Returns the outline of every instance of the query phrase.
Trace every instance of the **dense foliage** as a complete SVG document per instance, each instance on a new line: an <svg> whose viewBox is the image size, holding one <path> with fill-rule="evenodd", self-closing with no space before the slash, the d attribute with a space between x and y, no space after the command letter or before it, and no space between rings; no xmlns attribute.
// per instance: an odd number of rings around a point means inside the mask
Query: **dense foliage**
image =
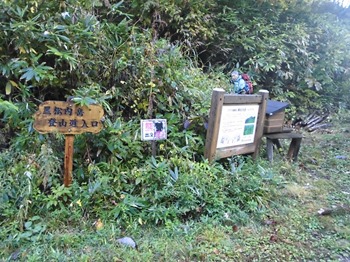
<svg viewBox="0 0 350 262"><path fill-rule="evenodd" d="M1 236L11 236L19 242L31 239L47 229L40 222L42 217L56 215L78 224L82 217L86 219L101 217L117 221L124 226L134 224L165 224L208 216L222 218L225 213L238 222L251 212L262 212L275 193L265 185L278 182L270 178L263 164L252 164L249 158L236 158L212 164L203 159L205 128L209 110L211 90L218 87L228 89L227 73L234 68L250 73L254 79L255 90L268 89L271 96L292 103L290 118L311 109L334 110L349 102L350 34L349 9L341 7L332 1L255 1L251 0L231 1L203 0L199 1L83 0L74 1L4 0L0 2L0 184L0 223L7 226ZM82 104L96 102L102 105L105 111L104 129L98 135L86 134L76 135L74 149L74 183L69 189L62 186L62 172L64 145L64 136L59 134L39 134L33 128L33 115L41 102L48 100L66 100L69 96L79 97ZM168 139L154 144L140 141L140 119L165 118L168 124Z"/></svg>

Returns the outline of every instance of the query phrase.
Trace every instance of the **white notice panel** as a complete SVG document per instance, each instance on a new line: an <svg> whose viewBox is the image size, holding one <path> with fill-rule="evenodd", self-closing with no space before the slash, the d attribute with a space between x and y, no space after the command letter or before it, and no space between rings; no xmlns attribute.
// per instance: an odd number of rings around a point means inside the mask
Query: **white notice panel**
<svg viewBox="0 0 350 262"><path fill-rule="evenodd" d="M257 120L259 108L258 104L254 105L237 105L223 106L222 111L219 129L217 148L233 147L234 146L246 144L253 143L255 134Z"/></svg>

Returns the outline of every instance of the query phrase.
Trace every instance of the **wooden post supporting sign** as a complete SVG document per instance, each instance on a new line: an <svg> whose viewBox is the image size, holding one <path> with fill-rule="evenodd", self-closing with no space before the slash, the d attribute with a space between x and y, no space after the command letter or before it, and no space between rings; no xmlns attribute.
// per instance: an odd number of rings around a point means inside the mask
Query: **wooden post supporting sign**
<svg viewBox="0 0 350 262"><path fill-rule="evenodd" d="M65 149L64 168L64 184L66 187L70 185L72 181L73 160L74 144L74 135L65 135Z"/></svg>
<svg viewBox="0 0 350 262"><path fill-rule="evenodd" d="M101 131L103 127L102 120L104 112L102 107L94 104L86 106L77 105L70 101L66 102L62 101L46 101L39 105L39 110L35 113L34 129L41 133L50 133L55 132L65 134L65 147L64 170L64 185L69 186L72 182L73 163L74 141L74 135L84 133L86 132L97 133Z"/></svg>

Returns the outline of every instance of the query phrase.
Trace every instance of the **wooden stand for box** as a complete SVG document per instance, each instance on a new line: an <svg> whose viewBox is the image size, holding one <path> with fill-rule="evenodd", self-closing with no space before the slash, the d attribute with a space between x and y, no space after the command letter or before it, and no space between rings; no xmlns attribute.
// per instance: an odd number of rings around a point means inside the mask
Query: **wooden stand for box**
<svg viewBox="0 0 350 262"><path fill-rule="evenodd" d="M274 145L276 145L278 151L281 152L282 145L281 147L280 139L291 139L287 155L287 159L297 161L299 151L302 139L302 135L297 133L292 133L293 129L289 129L284 127L285 110L289 103L269 100L267 104L266 115L264 125L264 136L267 140L267 153L268 159L271 163L273 160L273 153Z"/></svg>
<svg viewBox="0 0 350 262"><path fill-rule="evenodd" d="M280 143L279 139L291 139L291 141L287 155L287 159L290 160L297 161L299 151L302 139L302 134L289 132L279 132L281 133L265 134L264 135L267 140L267 153L268 159L271 163L273 160L273 149L275 144L277 146L277 150L280 152L282 147ZM288 131L290 130L285 130Z"/></svg>

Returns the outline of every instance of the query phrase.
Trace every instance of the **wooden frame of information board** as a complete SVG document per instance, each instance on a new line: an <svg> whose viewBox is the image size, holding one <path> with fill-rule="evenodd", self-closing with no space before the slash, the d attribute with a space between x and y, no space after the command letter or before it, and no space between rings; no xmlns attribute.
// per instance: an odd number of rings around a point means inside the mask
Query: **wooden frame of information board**
<svg viewBox="0 0 350 262"><path fill-rule="evenodd" d="M259 152L259 148L263 134L266 106L269 95L268 90L260 90L258 94L250 95L227 94L224 89L218 88L213 90L210 109L209 120L206 138L205 152L204 156L211 162L221 158L229 157L235 155L248 154L252 154L254 160Z"/></svg>

